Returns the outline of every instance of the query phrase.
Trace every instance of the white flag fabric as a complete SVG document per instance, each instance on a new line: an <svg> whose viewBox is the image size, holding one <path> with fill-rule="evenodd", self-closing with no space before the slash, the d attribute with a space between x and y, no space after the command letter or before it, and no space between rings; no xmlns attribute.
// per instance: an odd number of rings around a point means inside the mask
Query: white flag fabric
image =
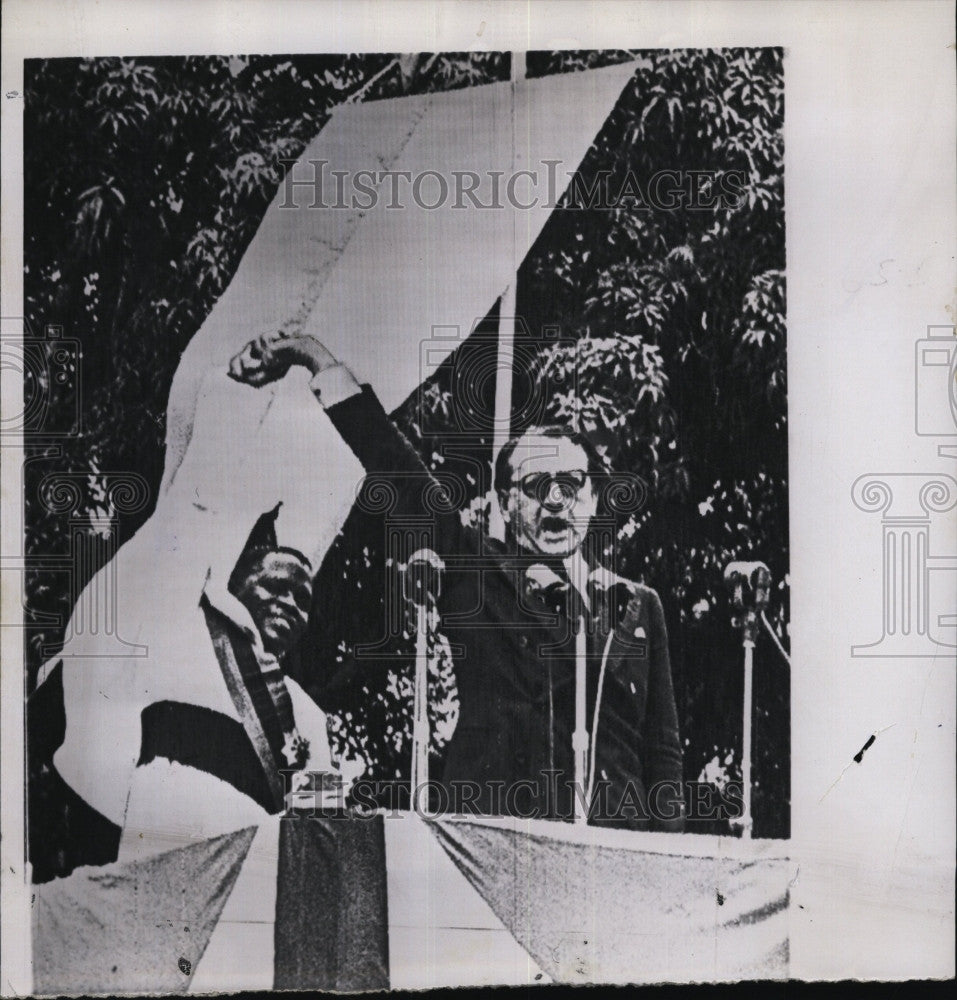
<svg viewBox="0 0 957 1000"><path fill-rule="evenodd" d="M135 768L141 752L142 710L163 700L202 707L230 718L237 713L216 659L200 600L203 596L258 641L249 613L227 590L229 576L258 517L283 502L275 528L279 544L295 547L311 558L315 569L347 515L363 473L307 386L304 371L290 372L278 396L231 381L223 371L207 370L197 399L199 422L174 487L161 496L149 520L84 587L71 616L62 651L44 667L44 678L62 661L66 735L53 760L62 777L83 799L124 830L135 822L138 834L167 836L180 826L212 836L241 816L256 822L261 811L245 796L215 784L227 801L173 770L161 775L162 796L151 781L160 777ZM297 726L312 742L314 766L328 764L328 740L323 712L290 682ZM340 449L346 452L334 477L328 473Z"/></svg>
<svg viewBox="0 0 957 1000"><path fill-rule="evenodd" d="M113 993L186 992L245 860L257 829L249 827L145 860L100 868L80 868L72 876L36 887L33 897L33 991L40 995Z"/></svg>
<svg viewBox="0 0 957 1000"><path fill-rule="evenodd" d="M35 890L36 987L39 992L188 990L193 993L278 988L350 990L546 983L634 983L785 979L788 971L788 886L794 872L782 842L599 829L551 821L498 818L424 818L413 813L392 812L371 818L268 817L252 838L249 830L164 853L147 861L82 870Z"/></svg>
<svg viewBox="0 0 957 1000"><path fill-rule="evenodd" d="M541 821L438 819L432 829L457 866L529 954L554 981L578 983L648 983L672 981L728 981L787 978L788 961L788 885L790 866L779 843L704 836L635 832Z"/></svg>
<svg viewBox="0 0 957 1000"><path fill-rule="evenodd" d="M457 326L465 337L476 320L483 318L509 283L635 70L633 62L607 68L340 107L295 164L275 197L230 284L184 352L170 391L164 490L172 483L192 433L201 376L211 366L222 368L253 337L274 330L311 333L375 389L388 410L398 406L455 345L448 328ZM466 175L477 177L474 200L461 190L474 183ZM534 171L537 181L516 174L520 170ZM442 332L430 349L429 338L437 327Z"/></svg>

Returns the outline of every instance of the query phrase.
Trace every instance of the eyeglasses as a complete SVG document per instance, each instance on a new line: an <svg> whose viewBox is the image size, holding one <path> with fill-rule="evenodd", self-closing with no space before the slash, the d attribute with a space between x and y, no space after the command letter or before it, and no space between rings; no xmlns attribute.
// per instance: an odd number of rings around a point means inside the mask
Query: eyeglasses
<svg viewBox="0 0 957 1000"><path fill-rule="evenodd" d="M543 504L551 506L562 506L575 501L587 481L587 474L581 470L571 470L557 473L541 472L527 474L515 483L528 498L537 500Z"/></svg>

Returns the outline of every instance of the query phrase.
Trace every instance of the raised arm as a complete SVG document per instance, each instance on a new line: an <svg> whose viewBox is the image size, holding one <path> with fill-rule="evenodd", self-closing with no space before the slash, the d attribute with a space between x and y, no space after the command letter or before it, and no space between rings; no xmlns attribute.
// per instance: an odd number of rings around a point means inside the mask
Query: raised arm
<svg viewBox="0 0 957 1000"><path fill-rule="evenodd" d="M432 516L434 527L433 547L442 555L466 553L474 548L476 542L462 524L458 511L444 509L440 499L442 484L429 470L416 450L387 414L370 386L359 384L347 367L339 363L324 346L313 337L270 334L251 342L231 360L229 372L231 377L254 386L262 386L284 376L292 365L301 365L312 373L311 388L339 433L361 462L367 474L364 492L359 494L359 504L367 495L371 506L378 490L387 488L393 499L389 515L421 518L425 513Z"/></svg>

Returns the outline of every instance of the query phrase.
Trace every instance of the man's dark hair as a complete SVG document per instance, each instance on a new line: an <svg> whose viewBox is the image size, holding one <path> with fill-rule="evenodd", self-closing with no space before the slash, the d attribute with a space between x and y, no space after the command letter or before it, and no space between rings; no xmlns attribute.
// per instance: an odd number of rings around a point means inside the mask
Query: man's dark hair
<svg viewBox="0 0 957 1000"><path fill-rule="evenodd" d="M531 427L508 439L501 449L495 461L494 478L493 484L497 493L506 493L512 484L511 459L520 441L527 436L561 439L566 438L582 449L586 455L587 467L586 471L592 480L601 475L605 470L601 457L590 441L583 435L566 426L558 425L547 425L538 427Z"/></svg>
<svg viewBox="0 0 957 1000"><path fill-rule="evenodd" d="M230 575L227 587L228 591L235 595L237 591L253 569L266 555L273 553L287 554L292 555L303 561L306 566L310 567L309 561L303 553L297 549L285 546L269 545L246 546L241 554Z"/></svg>

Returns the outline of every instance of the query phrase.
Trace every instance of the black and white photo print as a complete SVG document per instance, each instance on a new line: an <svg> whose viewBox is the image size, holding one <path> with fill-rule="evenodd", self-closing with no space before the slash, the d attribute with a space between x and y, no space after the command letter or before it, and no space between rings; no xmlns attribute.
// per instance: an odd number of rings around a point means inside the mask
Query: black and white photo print
<svg viewBox="0 0 957 1000"><path fill-rule="evenodd" d="M942 740L953 738L953 559L933 521L957 506L957 481L942 471L947 436L933 408L953 394L953 331L926 314L911 318L907 357L917 348L918 435L943 434L937 467L865 463L846 483L830 439L842 435L834 355L810 319L828 295L815 282L812 222L821 228L830 182L811 214L808 170L846 165L827 142L849 112L835 103L832 121L812 98L800 17L766 5L718 4L742 30L707 19L692 32L689 4L604 5L619 35L591 26L586 4L460 6L447 29L425 25L442 4L397 4L372 42L359 4L198 4L195 39L186 47L138 33L46 45L21 21L26 5L15 3L16 79L2 110L17 117L17 204L4 202L4 256L15 240L17 309L4 262L4 912L21 914L21 948L6 947L18 992L43 995L840 979L821 958L806 888L854 858L852 831L833 816L863 773L878 789L927 731L925 779L948 768ZM886 883L924 889L928 919L943 927L947 832L935 824L910 854L906 800L920 787L914 762L896 785L903 811ZM814 506L830 502L856 532L879 531L872 598L846 591L847 640L830 618L836 574L819 547L840 528ZM878 253L878 277L836 274L847 310L913 279L908 255ZM925 657L924 695L894 695L903 657ZM943 936L913 961L930 976L947 970ZM840 199L823 232L861 253L857 236L841 233ZM940 22L943 5L918 4L925 29ZM831 543L851 580L864 580L840 542ZM174 2L184 39L191 14Z"/></svg>

